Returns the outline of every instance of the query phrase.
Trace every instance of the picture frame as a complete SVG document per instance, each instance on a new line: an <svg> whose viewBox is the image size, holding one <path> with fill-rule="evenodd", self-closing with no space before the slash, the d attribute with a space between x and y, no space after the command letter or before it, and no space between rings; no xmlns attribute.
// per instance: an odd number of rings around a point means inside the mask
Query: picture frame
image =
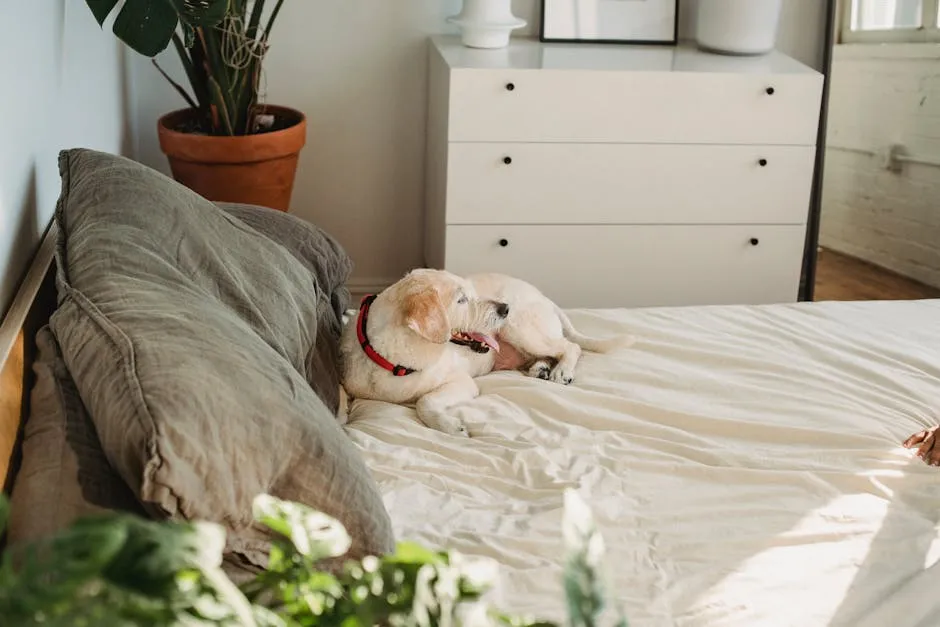
<svg viewBox="0 0 940 627"><path fill-rule="evenodd" d="M640 45L676 45L678 36L679 0L541 0L541 9L539 41L549 43L635 44Z"/></svg>

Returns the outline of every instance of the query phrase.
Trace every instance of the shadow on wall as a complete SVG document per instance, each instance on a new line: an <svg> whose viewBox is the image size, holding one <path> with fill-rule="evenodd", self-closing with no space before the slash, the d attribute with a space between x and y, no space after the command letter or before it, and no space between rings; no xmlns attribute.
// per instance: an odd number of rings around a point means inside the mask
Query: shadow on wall
<svg viewBox="0 0 940 627"><path fill-rule="evenodd" d="M0 252L0 267L11 269L19 268L21 260L30 259L37 249L44 231L40 223L37 209L38 183L35 163L30 169L22 198L11 207L4 209L5 214L8 210L10 215L15 215L19 218L11 225L13 233L12 244L8 249ZM28 269L28 265L17 272L8 271L0 275L0 300L3 304L2 316L6 315L12 297Z"/></svg>
<svg viewBox="0 0 940 627"><path fill-rule="evenodd" d="M131 52L128 48L122 47L118 57L119 76L123 78L120 99L121 122L119 136L120 154L131 157L136 155L138 148L134 130L135 118L136 114L133 97L132 81L130 79L131 66L128 57Z"/></svg>
<svg viewBox="0 0 940 627"><path fill-rule="evenodd" d="M126 62L122 49L107 24L102 29L85 3L68 0L20 3L16 26L0 38L0 59L8 60L3 80L14 88L15 97L0 98L0 118L3 122L0 144L0 309L6 310L52 216L61 189L56 157L61 149L84 147L115 153L131 151L133 137L127 118L132 104L125 80Z"/></svg>

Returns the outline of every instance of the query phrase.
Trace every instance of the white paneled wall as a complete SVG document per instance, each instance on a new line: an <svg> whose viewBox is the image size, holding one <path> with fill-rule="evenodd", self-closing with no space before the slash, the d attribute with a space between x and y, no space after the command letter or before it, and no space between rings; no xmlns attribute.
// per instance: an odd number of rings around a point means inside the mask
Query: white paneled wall
<svg viewBox="0 0 940 627"><path fill-rule="evenodd" d="M821 217L820 245L861 258L940 288L940 166L905 162L898 171L885 167L884 155L892 144L900 144L910 156L940 163L940 51L937 46L925 44L836 46L833 62L827 144L826 166Z"/></svg>
<svg viewBox="0 0 940 627"><path fill-rule="evenodd" d="M291 212L323 226L340 240L356 262L353 285L357 289L378 289L412 267L422 264L422 231L428 34L453 32L444 19L459 10L460 0L302 0L285 3L275 31L266 73L269 101L300 108L308 115L308 145L302 154ZM138 58L133 61L133 89L136 101L138 159L167 172L166 162L157 145L155 123L159 115L181 104L177 95L161 79L149 62ZM799 59L817 66L821 55L824 3L819 0L786 0L779 48ZM539 0L513 0L514 13L530 22L521 34L537 33ZM693 22L694 0L681 1L681 35L688 35ZM166 55L159 61L171 71L178 72L173 55Z"/></svg>

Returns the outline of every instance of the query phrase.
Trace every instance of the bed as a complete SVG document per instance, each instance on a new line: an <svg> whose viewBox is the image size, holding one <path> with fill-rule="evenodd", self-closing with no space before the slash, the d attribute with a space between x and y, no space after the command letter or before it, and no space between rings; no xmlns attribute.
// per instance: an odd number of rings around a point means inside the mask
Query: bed
<svg viewBox="0 0 940 627"><path fill-rule="evenodd" d="M598 335L627 331L640 339L635 346L610 355L584 354L576 384L565 387L512 373L496 373L480 379L481 397L456 409L473 436L467 441L420 426L411 407L355 400L342 431L374 482L395 537L497 559L501 567L495 602L507 609L563 621L561 516L563 490L575 488L592 510L607 544L606 563L615 593L633 626L731 627L800 625L923 627L940 624L940 470L927 466L899 444L910 434L940 421L940 301L825 303L620 310L571 310L570 317L581 330ZM21 483L23 421L29 412L34 339L63 301L55 299L54 223L0 332L7 353L3 371L2 459L9 460L7 491ZM192 515L183 505L173 515ZM59 334L66 352L69 337ZM112 465L126 461L109 455Z"/></svg>
<svg viewBox="0 0 940 627"><path fill-rule="evenodd" d="M482 396L458 410L474 437L466 442L423 429L410 409L358 400L351 407L349 431L375 472L398 535L495 558L502 563L502 591L515 607L541 615L562 616L558 536L562 490L576 487L593 509L608 546L608 564L617 590L634 625L936 625L938 617L940 472L916 459L898 444L910 434L939 420L940 396L940 302L841 303L570 312L577 327L597 335L627 330L641 339L635 347L610 355L584 354L577 383L569 388L504 372L481 379Z"/></svg>

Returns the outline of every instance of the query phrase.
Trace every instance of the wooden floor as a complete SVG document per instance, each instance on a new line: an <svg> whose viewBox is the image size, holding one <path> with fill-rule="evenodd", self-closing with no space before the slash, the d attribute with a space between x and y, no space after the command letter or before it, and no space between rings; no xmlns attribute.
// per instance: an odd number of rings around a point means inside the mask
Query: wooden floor
<svg viewBox="0 0 940 627"><path fill-rule="evenodd" d="M860 260L828 250L820 250L818 257L814 301L833 300L910 300L934 298L940 298L940 289L933 288Z"/></svg>

